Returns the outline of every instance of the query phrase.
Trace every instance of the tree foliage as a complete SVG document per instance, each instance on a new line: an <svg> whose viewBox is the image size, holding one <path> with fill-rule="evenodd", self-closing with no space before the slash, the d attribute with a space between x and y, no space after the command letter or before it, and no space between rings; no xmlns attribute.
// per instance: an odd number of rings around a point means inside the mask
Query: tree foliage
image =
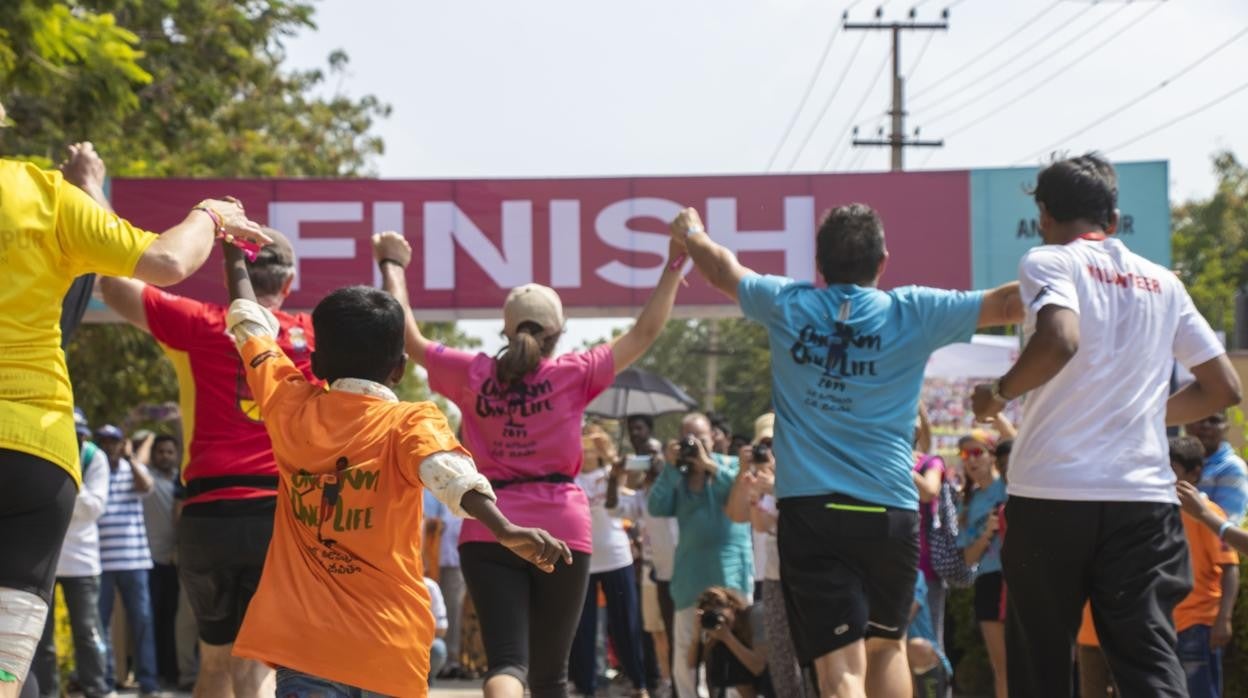
<svg viewBox="0 0 1248 698"><path fill-rule="evenodd" d="M1175 271L1185 283L1197 307L1216 330L1224 330L1230 338L1234 329L1234 294L1248 283L1248 171L1230 152L1221 152L1212 159L1219 179L1215 193L1208 199L1186 202L1173 210L1173 256Z"/></svg>
<svg viewBox="0 0 1248 698"><path fill-rule="evenodd" d="M3 134L4 152L47 164L57 160L66 142L91 139L116 175L205 177L352 176L370 173L372 159L383 152L382 140L370 132L375 120L389 115L389 107L371 95L356 99L324 95L327 79L343 77L349 59L341 50L329 55L326 70L283 70L283 41L301 30L314 28L312 4L293 0L80 0L70 4L31 0L7 0L17 6L0 14L0 100L5 103L13 126Z"/></svg>

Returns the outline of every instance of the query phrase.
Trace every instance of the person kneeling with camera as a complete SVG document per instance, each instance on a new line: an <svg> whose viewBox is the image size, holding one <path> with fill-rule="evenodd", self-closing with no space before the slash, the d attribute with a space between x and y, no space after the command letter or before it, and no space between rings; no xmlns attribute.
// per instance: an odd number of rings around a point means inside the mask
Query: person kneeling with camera
<svg viewBox="0 0 1248 698"><path fill-rule="evenodd" d="M700 644L691 647L689 662L694 668L700 662L705 664L707 681L712 698L724 696L729 687L734 687L741 698L753 698L760 693L767 664L767 651L761 605L748 605L737 592L721 587L713 587L703 592L699 598L697 609L702 638Z"/></svg>

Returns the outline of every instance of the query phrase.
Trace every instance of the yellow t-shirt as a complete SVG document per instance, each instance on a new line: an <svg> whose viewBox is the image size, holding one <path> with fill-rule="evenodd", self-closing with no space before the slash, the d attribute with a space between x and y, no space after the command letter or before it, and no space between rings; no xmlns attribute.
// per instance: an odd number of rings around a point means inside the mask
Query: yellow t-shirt
<svg viewBox="0 0 1248 698"><path fill-rule="evenodd" d="M60 318L63 297L75 277L87 273L128 276L157 235L138 229L96 204L89 196L55 172L44 171L28 163L0 159L0 448L24 452L52 462L65 469L79 483L78 449L72 416L73 394L61 345Z"/></svg>

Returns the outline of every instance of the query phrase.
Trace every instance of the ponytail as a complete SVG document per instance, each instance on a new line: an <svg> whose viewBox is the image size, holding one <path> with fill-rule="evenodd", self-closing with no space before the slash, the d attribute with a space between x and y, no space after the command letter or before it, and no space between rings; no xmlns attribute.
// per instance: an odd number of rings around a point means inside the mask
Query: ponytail
<svg viewBox="0 0 1248 698"><path fill-rule="evenodd" d="M509 387L521 382L523 378L535 370L542 359L552 353L558 341L559 333L539 340L539 336L542 332L542 328L534 322L522 322L515 335L495 358L496 376L501 385Z"/></svg>

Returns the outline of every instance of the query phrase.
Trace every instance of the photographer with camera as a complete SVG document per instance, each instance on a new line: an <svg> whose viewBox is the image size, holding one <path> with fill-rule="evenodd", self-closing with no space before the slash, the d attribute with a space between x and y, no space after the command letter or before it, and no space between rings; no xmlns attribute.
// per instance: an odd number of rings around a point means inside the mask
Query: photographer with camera
<svg viewBox="0 0 1248 698"><path fill-rule="evenodd" d="M764 675L767 665L767 646L761 605L749 605L736 591L720 587L713 587L700 594L697 605L697 614L701 636L698 644L690 648L692 664L705 664L706 677L712 698L723 698L731 686L741 698L755 698L763 689Z"/></svg>
<svg viewBox="0 0 1248 698"><path fill-rule="evenodd" d="M648 511L654 517L676 517L680 531L670 589L676 611L673 632L675 662L672 671L679 698L694 698L696 694L696 668L690 648L695 644L698 620L697 601L701 593L710 587L728 587L748 598L752 596L752 556L749 524L732 522L726 512L726 505L739 469L738 458L712 453L712 431L710 422L703 413L691 413L682 420L680 440L669 443L667 459L676 466L665 468L652 487L648 499Z"/></svg>

